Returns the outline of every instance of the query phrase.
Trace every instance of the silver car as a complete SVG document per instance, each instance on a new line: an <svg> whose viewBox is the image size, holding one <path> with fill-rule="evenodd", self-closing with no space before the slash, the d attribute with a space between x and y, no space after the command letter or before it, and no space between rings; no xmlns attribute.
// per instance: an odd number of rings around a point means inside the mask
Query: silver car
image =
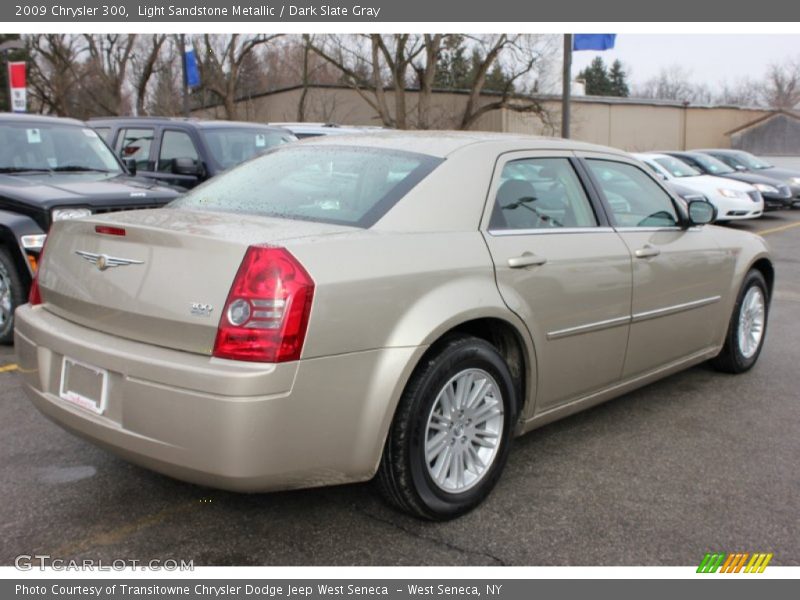
<svg viewBox="0 0 800 600"><path fill-rule="evenodd" d="M775 272L761 237L713 226L714 207L701 199L682 204L632 157L614 150L565 140L477 133L425 132L329 137L281 147L202 185L164 209L112 214L54 224L29 304L17 310L16 346L27 393L38 408L58 424L140 465L185 480L226 489L251 492L328 485L376 479L390 503L419 517L447 520L480 504L498 480L515 436L709 359L722 371L739 374L754 366L763 344Z"/></svg>

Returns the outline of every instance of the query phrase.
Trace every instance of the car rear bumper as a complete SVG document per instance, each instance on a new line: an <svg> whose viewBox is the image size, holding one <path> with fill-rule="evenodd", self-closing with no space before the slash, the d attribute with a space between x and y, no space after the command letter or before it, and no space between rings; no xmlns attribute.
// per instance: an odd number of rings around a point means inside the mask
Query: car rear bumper
<svg viewBox="0 0 800 600"><path fill-rule="evenodd" d="M15 344L26 393L40 411L61 426L137 464L186 481L236 491L264 491L329 485L369 479L377 469L386 432L403 384L425 347L382 349L279 364L243 363L161 348L104 334L75 324L49 313L44 307L26 305L17 310ZM97 414L62 399L59 394L64 356L108 371L107 402L103 414Z"/></svg>

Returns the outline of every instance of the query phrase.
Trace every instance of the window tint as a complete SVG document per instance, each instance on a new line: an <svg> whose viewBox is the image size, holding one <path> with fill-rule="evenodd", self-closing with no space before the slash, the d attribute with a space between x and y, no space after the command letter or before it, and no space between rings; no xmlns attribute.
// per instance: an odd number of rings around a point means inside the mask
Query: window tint
<svg viewBox="0 0 800 600"><path fill-rule="evenodd" d="M170 207L241 213L369 227L377 221L415 185L425 177L442 161L438 158L422 154L385 150L372 147L318 146L289 145L269 152L203 184L172 203Z"/></svg>
<svg viewBox="0 0 800 600"><path fill-rule="evenodd" d="M623 227L669 227L678 225L678 217L670 196L642 170L632 165L611 161L591 159L586 162L598 182L609 204L618 226Z"/></svg>
<svg viewBox="0 0 800 600"><path fill-rule="evenodd" d="M134 159L138 169L145 170L149 169L149 160L150 150L154 136L154 129L124 129L119 133L116 150L123 160Z"/></svg>
<svg viewBox="0 0 800 600"><path fill-rule="evenodd" d="M597 226L597 221L587 197L568 159L564 158L532 158L508 162L503 169L490 224L490 229L531 229Z"/></svg>
<svg viewBox="0 0 800 600"><path fill-rule="evenodd" d="M194 144L190 136L185 132L170 130L163 131L157 170L161 172L172 172L172 160L176 158L189 158L198 161L199 157Z"/></svg>

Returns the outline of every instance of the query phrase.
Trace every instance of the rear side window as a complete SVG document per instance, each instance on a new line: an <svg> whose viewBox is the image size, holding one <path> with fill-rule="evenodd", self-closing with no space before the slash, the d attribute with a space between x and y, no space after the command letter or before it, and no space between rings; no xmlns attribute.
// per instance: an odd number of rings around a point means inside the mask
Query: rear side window
<svg viewBox="0 0 800 600"><path fill-rule="evenodd" d="M532 158L510 161L503 168L490 223L490 229L511 229L518 230L587 227L597 226L597 220L581 184L568 159L564 158Z"/></svg>
<svg viewBox="0 0 800 600"><path fill-rule="evenodd" d="M122 129L118 137L116 149L120 157L124 160L134 159L138 169L145 170L149 169L149 162L150 150L154 137L154 129Z"/></svg>
<svg viewBox="0 0 800 600"><path fill-rule="evenodd" d="M374 148L327 146L289 146L271 151L203 184L172 203L170 207L211 210L315 221L369 228L443 160L427 155Z"/></svg>

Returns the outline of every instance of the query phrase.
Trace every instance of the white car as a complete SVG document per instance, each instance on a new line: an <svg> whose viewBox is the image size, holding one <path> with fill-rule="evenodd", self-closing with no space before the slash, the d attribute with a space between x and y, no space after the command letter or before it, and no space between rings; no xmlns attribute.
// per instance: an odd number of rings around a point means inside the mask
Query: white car
<svg viewBox="0 0 800 600"><path fill-rule="evenodd" d="M706 197L717 209L717 222L724 221L758 218L764 213L764 202L760 192L750 184L709 175L705 175L683 162L669 155L656 153L634 153L633 156L640 160L663 180L675 183L694 190Z"/></svg>

